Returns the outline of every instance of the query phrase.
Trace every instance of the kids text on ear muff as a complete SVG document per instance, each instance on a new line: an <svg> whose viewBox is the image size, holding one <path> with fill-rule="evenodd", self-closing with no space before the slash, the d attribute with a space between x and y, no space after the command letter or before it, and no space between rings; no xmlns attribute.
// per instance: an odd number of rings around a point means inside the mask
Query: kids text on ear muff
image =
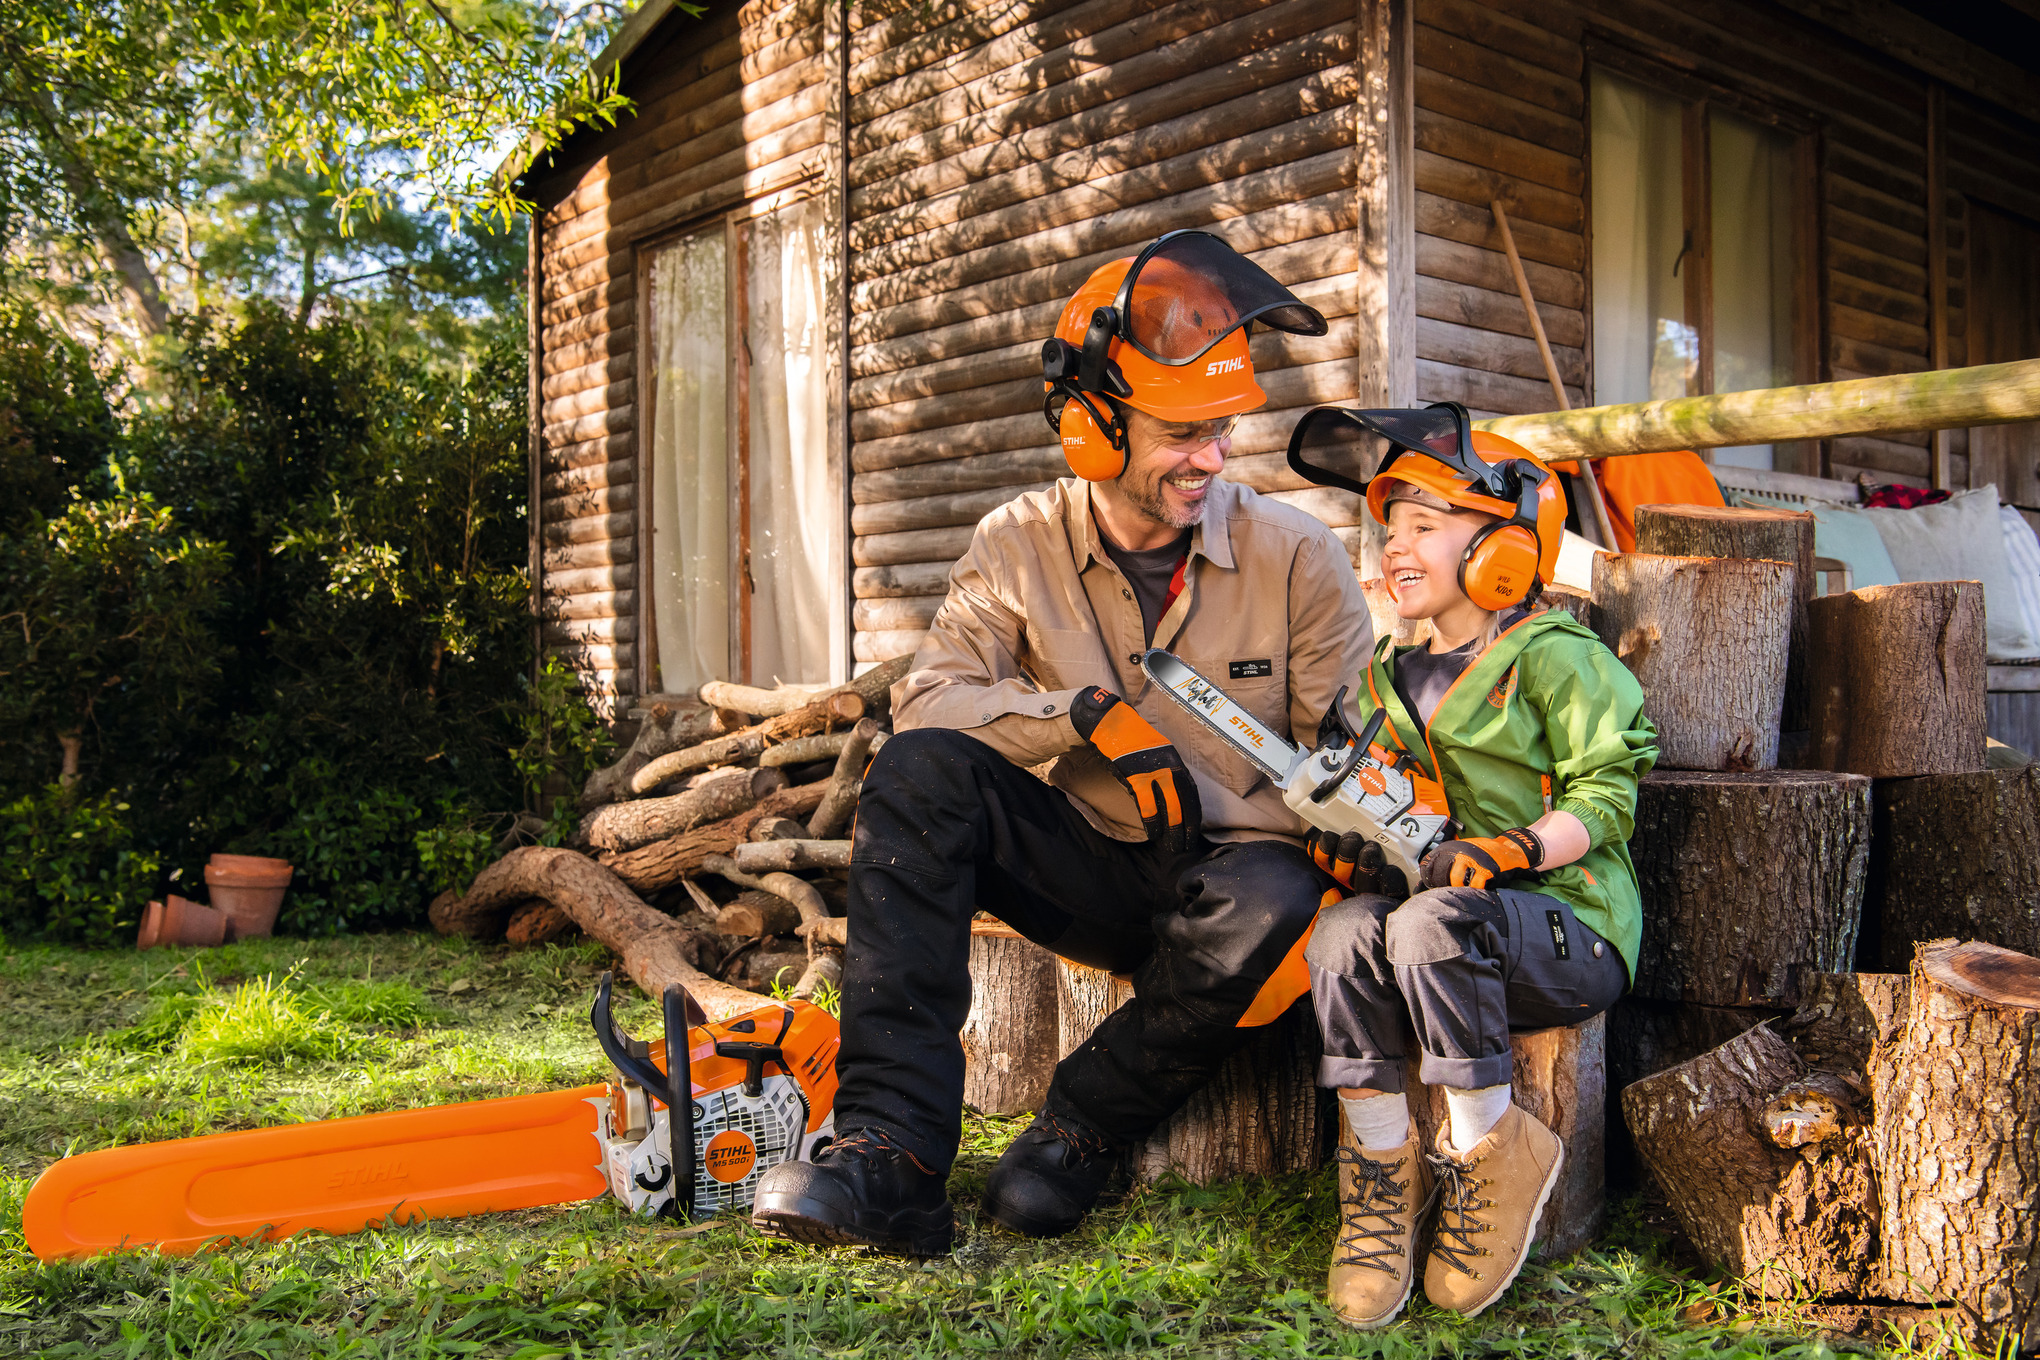
<svg viewBox="0 0 2040 1360"><path fill-rule="evenodd" d="M1100 265L1071 298L1043 349L1044 413L1074 473L1090 481L1118 478L1128 465L1126 407L1172 423L1193 424L1235 415L1264 405L1267 397L1255 380L1248 342L1254 324L1303 336L1322 336L1329 330L1323 316L1211 232L1185 229L1156 238L1133 257Z"/></svg>
<svg viewBox="0 0 2040 1360"><path fill-rule="evenodd" d="M1385 525L1388 491L1395 481L1411 483L1461 509L1476 510L1497 518L1474 535L1461 556L1459 587L1483 609L1498 610L1531 601L1553 579L1567 509L1561 484L1546 464L1524 447L1500 435L1474 429L1467 410L1456 402L1440 402L1422 408L1361 410L1324 405L1306 413L1292 433L1286 458L1291 469L1315 484L1343 489L1365 498L1372 517Z"/></svg>

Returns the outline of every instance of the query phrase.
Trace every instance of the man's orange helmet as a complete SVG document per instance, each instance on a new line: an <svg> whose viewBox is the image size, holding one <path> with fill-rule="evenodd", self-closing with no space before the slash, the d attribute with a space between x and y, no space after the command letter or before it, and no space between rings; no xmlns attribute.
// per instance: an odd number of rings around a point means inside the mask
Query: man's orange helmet
<svg viewBox="0 0 2040 1360"><path fill-rule="evenodd" d="M1561 483L1549 467L1524 447L1500 435L1474 430L1464 406L1446 402L1409 410L1358 410L1323 406L1306 413L1292 434L1287 461L1294 472L1317 484L1342 488L1363 496L1374 519L1386 525L1388 499L1393 483L1408 482L1456 507L1494 515L1498 522L1477 531L1462 557L1458 581L1468 597L1485 609L1496 610L1531 601L1554 576L1568 511Z"/></svg>
<svg viewBox="0 0 2040 1360"><path fill-rule="evenodd" d="M1112 480L1124 470L1128 456L1122 404L1171 422L1195 423L1252 410L1268 399L1255 381L1247 340L1255 323L1301 335L1323 335L1329 330L1323 316L1210 232L1181 230L1156 239L1131 260L1112 261L1094 271L1062 311L1054 336L1043 346L1044 412L1074 472L1089 480Z"/></svg>

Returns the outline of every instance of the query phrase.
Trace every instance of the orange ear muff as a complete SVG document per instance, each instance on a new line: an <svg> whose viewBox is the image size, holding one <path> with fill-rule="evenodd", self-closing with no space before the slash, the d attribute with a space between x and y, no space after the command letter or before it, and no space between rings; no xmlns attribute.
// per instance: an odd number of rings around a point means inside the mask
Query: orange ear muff
<svg viewBox="0 0 2040 1360"><path fill-rule="evenodd" d="M1473 536L1463 556L1458 575L1461 590L1480 608L1495 612L1521 603L1530 594L1537 581L1540 547L1534 530L1515 520L1486 525Z"/></svg>
<svg viewBox="0 0 2040 1360"><path fill-rule="evenodd" d="M1088 400L1081 393L1071 393L1063 406L1059 427L1062 450L1071 469L1079 478L1096 482L1113 480L1122 474L1128 461L1123 438L1117 429L1100 423Z"/></svg>

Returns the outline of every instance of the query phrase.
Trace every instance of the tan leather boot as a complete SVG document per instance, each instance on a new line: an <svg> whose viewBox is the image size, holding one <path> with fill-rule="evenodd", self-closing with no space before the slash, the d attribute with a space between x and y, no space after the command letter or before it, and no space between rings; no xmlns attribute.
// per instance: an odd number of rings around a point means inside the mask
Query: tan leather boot
<svg viewBox="0 0 2040 1360"><path fill-rule="evenodd" d="M1411 1294L1416 1276L1415 1244L1417 1218L1429 1195L1431 1178L1414 1127L1401 1148L1376 1160L1361 1149L1341 1113L1341 1140L1338 1149L1340 1226L1335 1241L1327 1288L1329 1305L1344 1321L1360 1329L1375 1329L1395 1320Z"/></svg>
<svg viewBox="0 0 2040 1360"><path fill-rule="evenodd" d="M1472 1318L1496 1300L1516 1278L1529 1251L1532 1233L1558 1177L1564 1156L1561 1139L1520 1107L1512 1104L1497 1125L1462 1158L1452 1153L1448 1127L1439 1131L1439 1154L1429 1159L1437 1178L1438 1217L1433 1245L1425 1265L1425 1290L1432 1303Z"/></svg>

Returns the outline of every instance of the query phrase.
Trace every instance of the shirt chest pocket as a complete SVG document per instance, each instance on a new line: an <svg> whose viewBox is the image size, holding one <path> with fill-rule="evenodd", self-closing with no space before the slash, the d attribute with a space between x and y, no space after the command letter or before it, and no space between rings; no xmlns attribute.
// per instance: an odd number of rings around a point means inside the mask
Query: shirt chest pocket
<svg viewBox="0 0 2040 1360"><path fill-rule="evenodd" d="M1109 683L1110 670L1101 641L1095 634L1081 629L1030 628L1026 633L1035 679L1045 690L1074 689L1086 684Z"/></svg>
<svg viewBox="0 0 2040 1360"><path fill-rule="evenodd" d="M1288 736L1288 700L1286 666L1283 658L1237 662L1230 658L1216 660L1186 656L1182 658L1278 736ZM1192 765L1237 795L1244 797L1267 778L1267 773L1225 739L1186 713L1186 725L1192 733L1186 757ZM1269 760L1279 767L1284 759L1276 752ZM1239 679L1232 678L1233 669L1243 672Z"/></svg>

